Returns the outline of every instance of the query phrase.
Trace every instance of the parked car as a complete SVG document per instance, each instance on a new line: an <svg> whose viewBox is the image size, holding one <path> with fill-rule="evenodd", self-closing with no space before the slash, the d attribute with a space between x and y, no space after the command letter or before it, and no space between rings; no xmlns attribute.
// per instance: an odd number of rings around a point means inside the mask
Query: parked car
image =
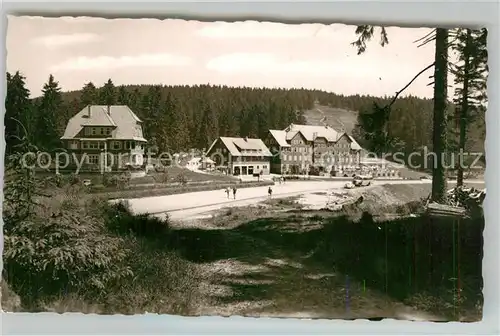
<svg viewBox="0 0 500 336"><path fill-rule="evenodd" d="M369 175L356 175L353 180L352 183L355 187L370 186L371 184L371 180L373 180L373 177Z"/></svg>
<svg viewBox="0 0 500 336"><path fill-rule="evenodd" d="M351 182L349 182L345 184L344 188L347 189L351 189L355 188L355 185Z"/></svg>

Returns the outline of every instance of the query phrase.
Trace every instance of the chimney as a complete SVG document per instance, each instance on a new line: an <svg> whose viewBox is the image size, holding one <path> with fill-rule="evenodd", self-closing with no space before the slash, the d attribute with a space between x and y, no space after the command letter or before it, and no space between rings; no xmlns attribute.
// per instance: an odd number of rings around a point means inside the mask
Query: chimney
<svg viewBox="0 0 500 336"><path fill-rule="evenodd" d="M91 117L91 105L89 103L88 108L88 109L87 113L89 118Z"/></svg>
<svg viewBox="0 0 500 336"><path fill-rule="evenodd" d="M110 105L107 105L107 112L109 116L110 114Z"/></svg>
<svg viewBox="0 0 500 336"><path fill-rule="evenodd" d="M248 136L246 136L245 139L246 142L248 142Z"/></svg>

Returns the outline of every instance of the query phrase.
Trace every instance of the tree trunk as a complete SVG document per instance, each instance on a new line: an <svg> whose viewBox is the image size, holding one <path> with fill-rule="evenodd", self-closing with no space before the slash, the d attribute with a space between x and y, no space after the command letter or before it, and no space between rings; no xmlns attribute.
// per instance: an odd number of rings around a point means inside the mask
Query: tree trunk
<svg viewBox="0 0 500 336"><path fill-rule="evenodd" d="M463 82L462 98L460 112L459 139L459 144L460 158L458 167L457 178L457 186L462 186L464 173L463 160L462 156L465 151L466 137L467 127L468 105L469 83L470 60L471 37L471 30L467 29L466 43L464 50L464 69L463 73L464 77Z"/></svg>
<svg viewBox="0 0 500 336"><path fill-rule="evenodd" d="M434 81L434 102L433 135L433 150L435 154L435 159L433 163L433 168L432 193L431 197L433 201L441 203L445 201L446 191L446 175L444 158L446 147L446 117L447 95L447 77L448 71L447 67L448 63L448 29L438 28L436 34L435 58Z"/></svg>

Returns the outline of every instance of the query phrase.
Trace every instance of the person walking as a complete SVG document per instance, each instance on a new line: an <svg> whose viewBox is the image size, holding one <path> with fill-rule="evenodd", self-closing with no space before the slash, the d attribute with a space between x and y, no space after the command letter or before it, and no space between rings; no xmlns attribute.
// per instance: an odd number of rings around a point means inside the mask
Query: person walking
<svg viewBox="0 0 500 336"><path fill-rule="evenodd" d="M272 195L272 189L270 185L268 189L268 195L270 199Z"/></svg>
<svg viewBox="0 0 500 336"><path fill-rule="evenodd" d="M229 199L230 195L230 187L228 187L230 186L226 187L225 191L228 199Z"/></svg>
<svg viewBox="0 0 500 336"><path fill-rule="evenodd" d="M236 199L236 194L237 190L236 186L233 186L232 190L233 192L233 199Z"/></svg>

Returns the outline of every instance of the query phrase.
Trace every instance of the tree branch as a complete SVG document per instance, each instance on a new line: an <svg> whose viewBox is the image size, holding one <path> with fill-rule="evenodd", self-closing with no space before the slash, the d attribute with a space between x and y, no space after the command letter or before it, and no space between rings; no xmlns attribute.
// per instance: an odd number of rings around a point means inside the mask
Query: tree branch
<svg viewBox="0 0 500 336"><path fill-rule="evenodd" d="M419 48L426 45L431 42L435 40L436 38L436 36L433 36L427 39L423 42L416 47Z"/></svg>
<svg viewBox="0 0 500 336"><path fill-rule="evenodd" d="M410 82L405 85L402 89L397 92L391 101L386 107L386 108L390 108L394 103L400 94L406 89L423 73L435 65L435 63L432 63L415 75Z"/></svg>
<svg viewBox="0 0 500 336"><path fill-rule="evenodd" d="M416 43L428 38L431 35L436 32L436 29L433 29L433 30L421 38L420 38L416 40L412 42L415 43Z"/></svg>

